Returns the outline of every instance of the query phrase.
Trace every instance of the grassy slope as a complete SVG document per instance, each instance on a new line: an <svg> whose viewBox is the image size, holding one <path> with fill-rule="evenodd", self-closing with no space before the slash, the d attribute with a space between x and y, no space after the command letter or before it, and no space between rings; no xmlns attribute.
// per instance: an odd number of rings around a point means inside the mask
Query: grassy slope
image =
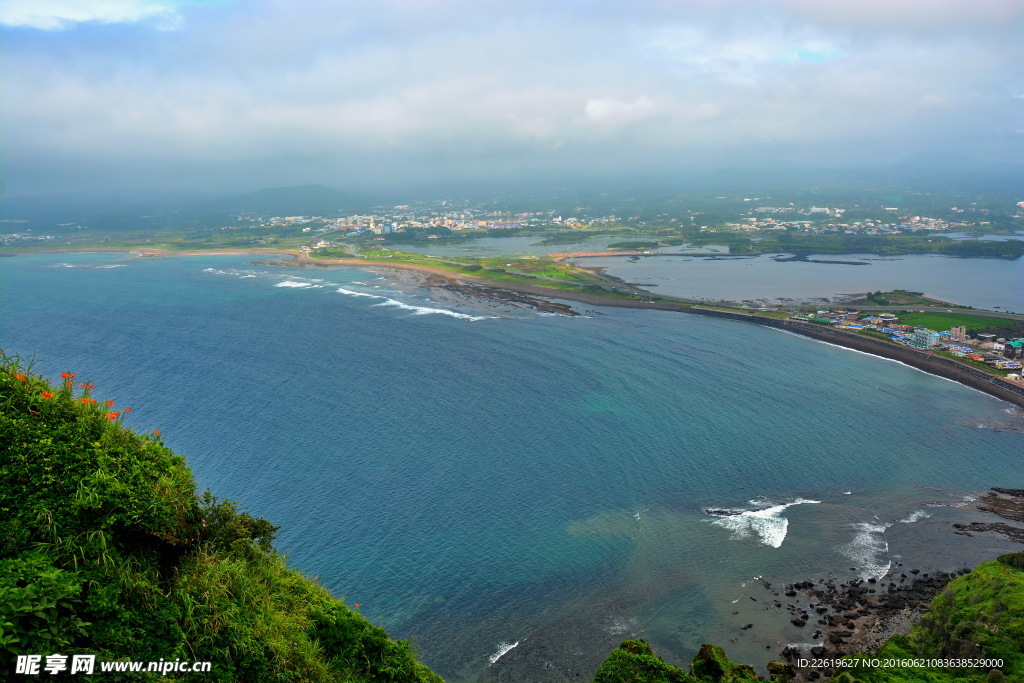
<svg viewBox="0 0 1024 683"><path fill-rule="evenodd" d="M152 661L175 658L212 661L213 674L205 680L242 681L441 681L415 659L408 643L394 640L310 579L288 568L271 546L275 526L237 511L233 504L197 494L192 475L183 458L164 447L157 434L137 435L120 424L125 411L95 399L73 376L56 388L25 370L16 359L0 355L0 653L0 672L11 672L16 654L98 654L98 660L128 659Z"/></svg>
<svg viewBox="0 0 1024 683"><path fill-rule="evenodd" d="M867 658L859 657L858 665L835 679L844 683L879 683L924 682L928 683L1002 681L1024 683L1024 553L1015 553L981 564L970 573L951 582L933 601L929 611L908 636L896 636L887 641L873 657L881 659L932 658L1003 659L999 674L990 674L990 668L883 667L874 668L863 666Z"/></svg>

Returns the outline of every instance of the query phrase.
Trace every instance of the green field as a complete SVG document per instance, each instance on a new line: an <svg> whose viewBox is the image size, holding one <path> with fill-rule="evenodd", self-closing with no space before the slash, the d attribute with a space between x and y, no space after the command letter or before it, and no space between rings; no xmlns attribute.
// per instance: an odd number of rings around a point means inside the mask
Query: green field
<svg viewBox="0 0 1024 683"><path fill-rule="evenodd" d="M965 326L969 333L984 330L1010 330L1022 324L1012 320L960 313L927 313L903 313L899 314L900 323L917 327L924 327L938 331L944 331L949 329L953 326Z"/></svg>

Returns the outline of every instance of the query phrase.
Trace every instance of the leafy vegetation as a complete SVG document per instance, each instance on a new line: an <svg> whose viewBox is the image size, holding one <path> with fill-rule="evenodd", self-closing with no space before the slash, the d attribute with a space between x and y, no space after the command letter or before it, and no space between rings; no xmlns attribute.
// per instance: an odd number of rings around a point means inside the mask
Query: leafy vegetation
<svg viewBox="0 0 1024 683"><path fill-rule="evenodd" d="M970 573L953 581L933 600L929 610L909 635L890 638L872 658L860 655L854 658L857 663L834 680L846 683L900 683L906 681L936 683L996 682L1021 683L1024 679L1024 553L1013 553L981 564ZM905 667L873 667L868 664L872 659L916 659L942 658L947 659L1002 660L1002 666L973 668Z"/></svg>
<svg viewBox="0 0 1024 683"><path fill-rule="evenodd" d="M31 373L31 365L16 357L0 356L0 649L5 650L4 672L17 654L97 654L97 661L174 659L212 661L212 681L377 681L437 682L441 679L415 660L410 643L390 640L386 634L310 579L287 567L272 545L276 527L208 494L199 496L186 461L164 446L158 433L135 434L121 423L129 409L93 397L94 386L66 372L57 388Z"/></svg>
<svg viewBox="0 0 1024 683"><path fill-rule="evenodd" d="M647 642L637 639L625 641L613 651L596 673L593 683L727 683L762 680L749 665L736 664L730 661L721 647L705 643L694 658L689 672L668 664L655 654ZM796 673L795 666L772 661L768 666L772 681L789 681Z"/></svg>
<svg viewBox="0 0 1024 683"><path fill-rule="evenodd" d="M935 300L923 297L920 293L910 292L903 290L895 290L887 292L869 292L864 301L867 304L879 306L899 306L904 305L931 306L937 303Z"/></svg>

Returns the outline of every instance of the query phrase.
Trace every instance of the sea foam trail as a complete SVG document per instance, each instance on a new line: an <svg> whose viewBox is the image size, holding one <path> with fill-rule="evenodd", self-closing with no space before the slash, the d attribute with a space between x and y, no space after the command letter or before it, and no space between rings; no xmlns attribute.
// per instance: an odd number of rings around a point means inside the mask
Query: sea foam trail
<svg viewBox="0 0 1024 683"><path fill-rule="evenodd" d="M339 293L351 296L372 298L384 300L378 303L373 306L388 306L410 311L417 315L436 314L446 315L460 319L475 321L494 318L491 316L474 316L440 308L436 308L406 304L391 298L384 296L359 292L339 287L336 291Z"/></svg>
<svg viewBox="0 0 1024 683"><path fill-rule="evenodd" d="M885 576L891 567L891 561L888 555L888 543L884 535L890 524L864 522L854 524L855 533L851 542L839 548L840 552L852 560L859 569L861 577L865 579L872 578L880 579Z"/></svg>
<svg viewBox="0 0 1024 683"><path fill-rule="evenodd" d="M490 316L474 316L444 309L410 305L398 301L393 299L387 298L386 300L373 306L390 306L405 310L412 311L415 315L438 314L447 315L455 318L476 321L490 318Z"/></svg>
<svg viewBox="0 0 1024 683"><path fill-rule="evenodd" d="M907 517L898 521L901 523L913 523L931 516L933 514L925 510L916 510Z"/></svg>
<svg viewBox="0 0 1024 683"><path fill-rule="evenodd" d="M519 644L519 640L514 643L501 642L498 646L498 650L488 658L490 665L492 665L508 652Z"/></svg>
<svg viewBox="0 0 1024 683"><path fill-rule="evenodd" d="M744 538L754 535L758 536L761 543L776 548L781 546L786 536L788 529L788 519L781 514L790 506L802 504L817 504L821 501L800 498L790 503L777 505L757 510L752 510L716 517L713 523L733 532L735 538Z"/></svg>
<svg viewBox="0 0 1024 683"><path fill-rule="evenodd" d="M284 281L273 285L276 287L304 288L313 286L313 284L309 282Z"/></svg>
<svg viewBox="0 0 1024 683"><path fill-rule="evenodd" d="M354 291L339 287L336 291L339 293L348 295L353 296L385 299L386 297L360 292Z"/></svg>

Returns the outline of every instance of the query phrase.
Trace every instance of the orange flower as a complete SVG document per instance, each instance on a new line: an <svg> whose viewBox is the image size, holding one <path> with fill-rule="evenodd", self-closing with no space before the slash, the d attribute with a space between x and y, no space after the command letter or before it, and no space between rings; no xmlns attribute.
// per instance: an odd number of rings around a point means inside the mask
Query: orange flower
<svg viewBox="0 0 1024 683"><path fill-rule="evenodd" d="M87 384L89 385L83 387L87 389L90 390L91 390L95 388L93 384Z"/></svg>
<svg viewBox="0 0 1024 683"><path fill-rule="evenodd" d="M65 372L63 373L62 373L61 377L65 379L69 378L71 376L69 372Z"/></svg>
<svg viewBox="0 0 1024 683"><path fill-rule="evenodd" d="M119 414L118 412L111 411L113 412L108 412L107 417L108 419L113 420L118 419L116 418L120 415Z"/></svg>
<svg viewBox="0 0 1024 683"><path fill-rule="evenodd" d="M112 407L115 403L115 401L113 400L108 400L107 399L106 404L108 407Z"/></svg>
<svg viewBox="0 0 1024 683"><path fill-rule="evenodd" d="M161 430L157 429L155 431L154 429L154 434L160 434L161 432Z"/></svg>
<svg viewBox="0 0 1024 683"><path fill-rule="evenodd" d="M83 404L90 405L94 405L96 402L96 400L91 398L85 397L80 398L80 400Z"/></svg>
<svg viewBox="0 0 1024 683"><path fill-rule="evenodd" d="M15 378L20 381L26 381L26 375L24 374L15 374Z"/></svg>
<svg viewBox="0 0 1024 683"><path fill-rule="evenodd" d="M127 413L130 412L131 412L131 408L125 408L123 412Z"/></svg>
<svg viewBox="0 0 1024 683"><path fill-rule="evenodd" d="M41 396L44 398L52 398L54 394L50 392L41 392Z"/></svg>

